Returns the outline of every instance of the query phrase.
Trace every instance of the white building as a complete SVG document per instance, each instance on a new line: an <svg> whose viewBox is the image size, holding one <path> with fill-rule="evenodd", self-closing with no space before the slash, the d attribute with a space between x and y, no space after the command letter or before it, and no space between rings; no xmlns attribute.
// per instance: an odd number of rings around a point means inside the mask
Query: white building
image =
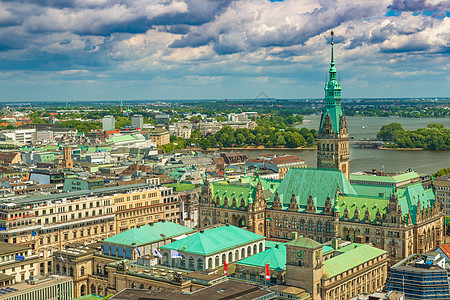
<svg viewBox="0 0 450 300"><path fill-rule="evenodd" d="M115 120L114 116L110 115L108 115L103 117L103 131L114 131L115 129Z"/></svg>
<svg viewBox="0 0 450 300"><path fill-rule="evenodd" d="M27 143L32 143L33 139L33 134L37 131L35 130L37 129L34 128L30 129L23 129L7 130L3 131L3 135L7 137L7 138L11 138L13 141L22 143L26 144Z"/></svg>
<svg viewBox="0 0 450 300"><path fill-rule="evenodd" d="M131 119L131 126L136 129L142 129L143 127L143 116L141 115L133 115Z"/></svg>

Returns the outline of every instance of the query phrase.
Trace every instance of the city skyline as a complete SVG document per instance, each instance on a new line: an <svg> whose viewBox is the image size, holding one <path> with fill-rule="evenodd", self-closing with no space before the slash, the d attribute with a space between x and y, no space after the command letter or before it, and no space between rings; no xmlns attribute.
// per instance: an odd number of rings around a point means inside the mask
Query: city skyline
<svg viewBox="0 0 450 300"><path fill-rule="evenodd" d="M368 1L356 4L349 1L279 1L256 0L246 1L130 1L44 1L37 4L33 1L23 0L19 9L13 1L1 1L3 15L0 27L1 45L0 63L2 67L0 84L1 100L8 101L57 100L136 99L254 98L262 91L272 98L321 98L330 56L330 30L335 32L335 59L345 91L342 98L365 97L448 97L448 60L450 37L449 4L444 1Z"/></svg>

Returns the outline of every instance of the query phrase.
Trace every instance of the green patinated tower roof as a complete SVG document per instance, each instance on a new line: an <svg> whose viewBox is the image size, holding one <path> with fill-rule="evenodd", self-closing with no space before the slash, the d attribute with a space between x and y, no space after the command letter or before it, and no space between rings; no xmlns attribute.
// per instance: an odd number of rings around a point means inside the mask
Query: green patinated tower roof
<svg viewBox="0 0 450 300"><path fill-rule="evenodd" d="M304 237L299 237L285 244L286 245L305 248L311 249L314 249L323 247L323 245L316 241L312 239Z"/></svg>
<svg viewBox="0 0 450 300"><path fill-rule="evenodd" d="M324 124L326 115L329 115L331 119L331 123L333 127L333 131L336 133L339 133L343 114L341 106L341 86L339 82L336 77L336 71L334 59L334 51L333 32L331 32L332 37L331 46L331 59L329 73L329 77L328 81L325 85L325 108L323 112L319 129L319 133L321 132Z"/></svg>

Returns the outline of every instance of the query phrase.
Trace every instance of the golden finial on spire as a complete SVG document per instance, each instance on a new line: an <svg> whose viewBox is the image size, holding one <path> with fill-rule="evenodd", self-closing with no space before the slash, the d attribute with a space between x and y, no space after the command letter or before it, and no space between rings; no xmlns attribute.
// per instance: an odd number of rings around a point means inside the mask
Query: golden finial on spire
<svg viewBox="0 0 450 300"><path fill-rule="evenodd" d="M335 32L331 31L331 38L332 36L331 40L332 38L331 45L334 45L333 39L334 33Z"/></svg>

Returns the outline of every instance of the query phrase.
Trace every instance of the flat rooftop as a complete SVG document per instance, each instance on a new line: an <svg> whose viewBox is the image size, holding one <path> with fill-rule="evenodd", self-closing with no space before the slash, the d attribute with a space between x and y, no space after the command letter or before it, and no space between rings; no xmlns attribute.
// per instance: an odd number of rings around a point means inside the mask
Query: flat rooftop
<svg viewBox="0 0 450 300"><path fill-rule="evenodd" d="M194 292L187 292L163 290L160 291L156 290L147 290L125 289L109 299L118 300L128 300L165 299L171 300L188 299L210 300L221 299L230 299L249 300L262 297L266 299L275 299L276 297L274 292L261 289L259 286L234 280L230 280L208 287L204 288Z"/></svg>

